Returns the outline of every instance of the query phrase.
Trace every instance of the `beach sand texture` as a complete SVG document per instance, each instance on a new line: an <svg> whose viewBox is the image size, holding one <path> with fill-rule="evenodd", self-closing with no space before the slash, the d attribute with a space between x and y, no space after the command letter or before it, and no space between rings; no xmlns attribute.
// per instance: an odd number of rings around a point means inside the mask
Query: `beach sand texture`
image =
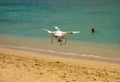
<svg viewBox="0 0 120 82"><path fill-rule="evenodd" d="M81 60L66 58L51 56L49 56L32 52L22 51L18 50L14 50L2 48L0 48L0 82L120 82L120 64L116 64L110 63L93 61L85 60Z"/></svg>

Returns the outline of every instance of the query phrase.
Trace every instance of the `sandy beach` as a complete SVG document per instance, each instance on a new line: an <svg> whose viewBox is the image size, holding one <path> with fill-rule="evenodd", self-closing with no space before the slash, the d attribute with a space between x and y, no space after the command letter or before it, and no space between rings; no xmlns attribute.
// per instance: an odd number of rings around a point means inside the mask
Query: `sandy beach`
<svg viewBox="0 0 120 82"><path fill-rule="evenodd" d="M120 64L109 63L107 62L102 62L86 60L80 60L76 59L59 57L55 56L50 56L39 53L25 51L19 50L10 49L4 48L0 48L0 82L120 82Z"/></svg>

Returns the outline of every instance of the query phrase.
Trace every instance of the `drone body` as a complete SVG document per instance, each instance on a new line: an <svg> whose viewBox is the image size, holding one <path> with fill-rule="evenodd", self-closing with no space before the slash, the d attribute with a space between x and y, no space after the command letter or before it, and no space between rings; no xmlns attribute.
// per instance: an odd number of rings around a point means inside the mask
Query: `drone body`
<svg viewBox="0 0 120 82"><path fill-rule="evenodd" d="M44 30L48 33L52 35L52 36L51 42L53 43L53 37L55 37L60 44L61 46L63 43L63 39L65 39L64 43L65 45L67 40L66 39L67 36L72 34L79 33L81 33L79 31L75 31L67 32L62 31L56 26L54 27L56 31L52 31L45 29Z"/></svg>

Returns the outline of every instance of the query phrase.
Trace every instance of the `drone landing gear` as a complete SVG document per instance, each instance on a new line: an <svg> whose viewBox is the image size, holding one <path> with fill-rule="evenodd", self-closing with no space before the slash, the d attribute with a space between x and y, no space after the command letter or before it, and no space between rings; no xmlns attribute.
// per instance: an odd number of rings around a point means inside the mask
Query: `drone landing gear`
<svg viewBox="0 0 120 82"><path fill-rule="evenodd" d="M64 44L66 45L67 40L65 36L65 39Z"/></svg>
<svg viewBox="0 0 120 82"><path fill-rule="evenodd" d="M67 41L66 37L65 37L61 39L56 40L60 43L61 47L62 45L66 45ZM54 36L52 35L51 39L51 43L55 42L52 40L54 40Z"/></svg>
<svg viewBox="0 0 120 82"><path fill-rule="evenodd" d="M59 44L62 45L64 44L65 46L67 41L65 37L64 43L62 39L60 39L57 41L61 43Z"/></svg>
<svg viewBox="0 0 120 82"><path fill-rule="evenodd" d="M58 43L59 41L61 46L63 41L62 39L58 39Z"/></svg>
<svg viewBox="0 0 120 82"><path fill-rule="evenodd" d="M52 34L51 43L53 43L54 36Z"/></svg>

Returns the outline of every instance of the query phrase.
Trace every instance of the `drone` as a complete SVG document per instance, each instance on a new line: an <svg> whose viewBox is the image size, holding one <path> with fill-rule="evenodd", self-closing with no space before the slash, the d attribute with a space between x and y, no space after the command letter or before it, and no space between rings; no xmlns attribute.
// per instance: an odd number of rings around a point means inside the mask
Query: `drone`
<svg viewBox="0 0 120 82"><path fill-rule="evenodd" d="M67 42L67 38L65 38L69 35L73 34L80 33L79 31L72 31L68 32L62 31L56 26L54 27L55 29L55 31L51 31L46 29L44 29L48 34L52 35L51 42L52 44L53 42L54 36L60 44L61 45L68 43Z"/></svg>

